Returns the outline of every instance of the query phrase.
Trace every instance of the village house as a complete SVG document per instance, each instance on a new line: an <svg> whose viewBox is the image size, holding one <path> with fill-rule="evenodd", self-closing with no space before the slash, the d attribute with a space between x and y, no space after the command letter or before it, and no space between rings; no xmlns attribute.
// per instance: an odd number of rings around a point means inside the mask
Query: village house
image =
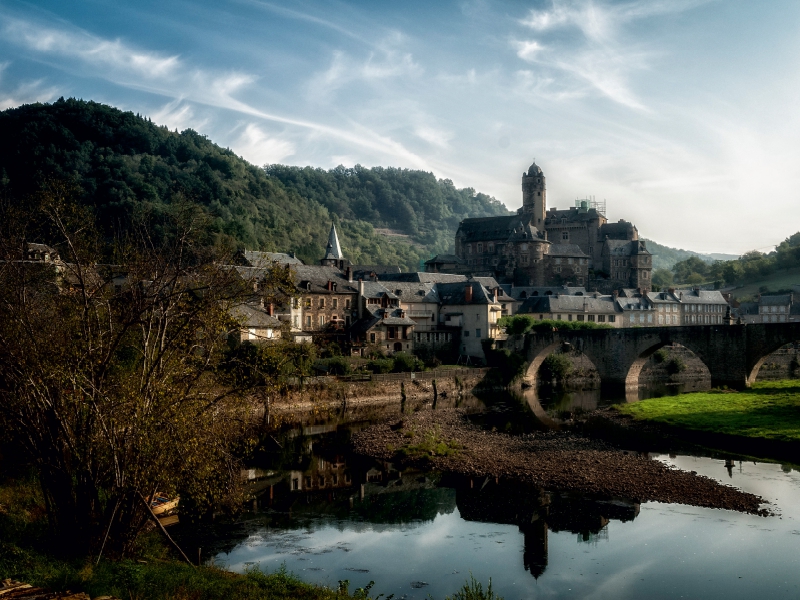
<svg viewBox="0 0 800 600"><path fill-rule="evenodd" d="M684 290L678 289L668 291L679 301L682 311L682 325L690 325L724 324L723 319L727 313L728 304L721 292L717 290L702 290L696 288Z"/></svg>
<svg viewBox="0 0 800 600"><path fill-rule="evenodd" d="M281 321L271 314L271 306L265 310L260 307L249 304L241 304L234 307L230 310L231 316L235 319L239 327L228 334L229 344L238 345L244 342L259 343L281 339Z"/></svg>
<svg viewBox="0 0 800 600"><path fill-rule="evenodd" d="M373 349L388 354L413 351L413 334L416 322L409 317L406 310L400 306L399 297L378 282L358 281L358 297L357 320L350 329L350 342L353 354L365 355L368 350Z"/></svg>
<svg viewBox="0 0 800 600"><path fill-rule="evenodd" d="M623 312L612 295L603 295L596 292L587 294L573 295L559 293L530 296L521 303L517 314L526 314L537 320L554 320L572 322L588 322L608 325L614 327L621 327L623 323Z"/></svg>
<svg viewBox="0 0 800 600"><path fill-rule="evenodd" d="M439 318L440 326L450 329L460 337L459 346L459 355L464 362L482 364L486 361L482 343L486 339L502 339L505 335L497 324L502 312L499 296L500 290L499 286L491 291L478 281L436 284L441 303Z"/></svg>

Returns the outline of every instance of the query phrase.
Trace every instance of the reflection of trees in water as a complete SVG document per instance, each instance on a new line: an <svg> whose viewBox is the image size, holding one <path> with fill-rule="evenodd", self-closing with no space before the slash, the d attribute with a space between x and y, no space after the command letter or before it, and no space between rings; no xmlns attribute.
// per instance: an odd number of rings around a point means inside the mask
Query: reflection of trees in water
<svg viewBox="0 0 800 600"><path fill-rule="evenodd" d="M456 504L463 519L517 525L524 536L523 564L525 568L536 578L543 574L548 564L548 531L568 531L579 535L582 541L594 541L605 531L610 520L630 521L639 514L639 504L620 500L594 499L578 496L548 492L541 489L518 484L500 483L500 485L489 479L474 482L474 488L464 484L457 488Z"/></svg>

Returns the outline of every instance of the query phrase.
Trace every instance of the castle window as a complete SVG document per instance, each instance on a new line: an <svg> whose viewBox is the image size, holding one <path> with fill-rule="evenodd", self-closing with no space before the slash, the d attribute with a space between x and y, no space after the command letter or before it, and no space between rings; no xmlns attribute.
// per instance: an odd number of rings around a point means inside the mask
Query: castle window
<svg viewBox="0 0 800 600"><path fill-rule="evenodd" d="M488 242L488 252L490 253L494 253L495 249L494 247L494 243L490 242L489 244Z"/></svg>
<svg viewBox="0 0 800 600"><path fill-rule="evenodd" d="M523 266L527 266L529 263L529 256L526 254L520 255L521 263Z"/></svg>
<svg viewBox="0 0 800 600"><path fill-rule="evenodd" d="M561 272L561 268L562 267L558 266L554 268L554 272L559 273Z"/></svg>
<svg viewBox="0 0 800 600"><path fill-rule="evenodd" d="M567 231L563 231L562 234L562 240L569 240L569 232Z"/></svg>
<svg viewBox="0 0 800 600"><path fill-rule="evenodd" d="M541 196L541 192L538 192L538 196Z"/></svg>
<svg viewBox="0 0 800 600"><path fill-rule="evenodd" d="M477 246L477 253L482 253L483 251L483 245L482 243L478 243Z"/></svg>
<svg viewBox="0 0 800 600"><path fill-rule="evenodd" d="M472 254L472 246L471 244L467 244L466 249L468 254Z"/></svg>

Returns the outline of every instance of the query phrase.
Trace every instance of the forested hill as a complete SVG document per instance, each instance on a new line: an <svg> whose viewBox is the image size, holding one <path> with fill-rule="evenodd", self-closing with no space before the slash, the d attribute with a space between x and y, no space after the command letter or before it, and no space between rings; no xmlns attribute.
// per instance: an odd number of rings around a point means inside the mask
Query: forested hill
<svg viewBox="0 0 800 600"><path fill-rule="evenodd" d="M294 251L304 261L314 263L323 255L331 220L337 221L344 253L356 264L396 264L414 270L421 260L451 247L458 223L462 218L509 214L499 201L470 189L456 189L450 180L437 180L432 173L392 168L339 167L332 170L271 165L265 168L254 166L192 130L175 133L135 114L93 102L63 98L52 104L27 105L0 112L0 180L6 198L21 198L33 192L48 178L73 180L79 187L82 202L95 207L99 222L109 233L128 222L136 210L144 209L156 216L180 197L197 204L208 216L208 241L222 240L244 248L274 251ZM410 237L379 235L373 228L387 228Z"/></svg>

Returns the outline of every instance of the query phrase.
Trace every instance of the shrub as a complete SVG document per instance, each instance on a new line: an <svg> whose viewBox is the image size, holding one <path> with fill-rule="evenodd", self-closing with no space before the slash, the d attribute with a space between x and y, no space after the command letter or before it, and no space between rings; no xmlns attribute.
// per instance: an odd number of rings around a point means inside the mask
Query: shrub
<svg viewBox="0 0 800 600"><path fill-rule="evenodd" d="M373 373L382 374L391 372L394 368L394 360L390 358L376 358L371 360L367 364L367 369Z"/></svg>
<svg viewBox="0 0 800 600"><path fill-rule="evenodd" d="M573 366L567 355L559 353L553 353L546 357L539 370L540 375L545 381L556 380L563 380L572 372Z"/></svg>
<svg viewBox="0 0 800 600"><path fill-rule="evenodd" d="M604 329L611 328L610 325L587 321L562 321L545 319L541 320L534 319L532 315L519 314L512 317L503 317L498 321L498 325L506 328L506 332L511 335L521 335L530 332L541 332L552 331L553 329L568 330L577 330Z"/></svg>
<svg viewBox="0 0 800 600"><path fill-rule="evenodd" d="M393 372L413 372L422 370L423 366L422 362L414 355L403 352L396 352L393 356L394 363L393 368Z"/></svg>
<svg viewBox="0 0 800 600"><path fill-rule="evenodd" d="M673 357L667 364L667 372L672 375L682 372L686 369L686 365L680 357Z"/></svg>
<svg viewBox="0 0 800 600"><path fill-rule="evenodd" d="M669 357L669 352L663 348L658 350L658 351L654 353L653 358L656 364L660 364L666 362Z"/></svg>
<svg viewBox="0 0 800 600"><path fill-rule="evenodd" d="M334 356L334 357L318 360L316 363L320 369L325 370L328 374L341 376L350 374L352 371L352 367L345 357L339 356Z"/></svg>

